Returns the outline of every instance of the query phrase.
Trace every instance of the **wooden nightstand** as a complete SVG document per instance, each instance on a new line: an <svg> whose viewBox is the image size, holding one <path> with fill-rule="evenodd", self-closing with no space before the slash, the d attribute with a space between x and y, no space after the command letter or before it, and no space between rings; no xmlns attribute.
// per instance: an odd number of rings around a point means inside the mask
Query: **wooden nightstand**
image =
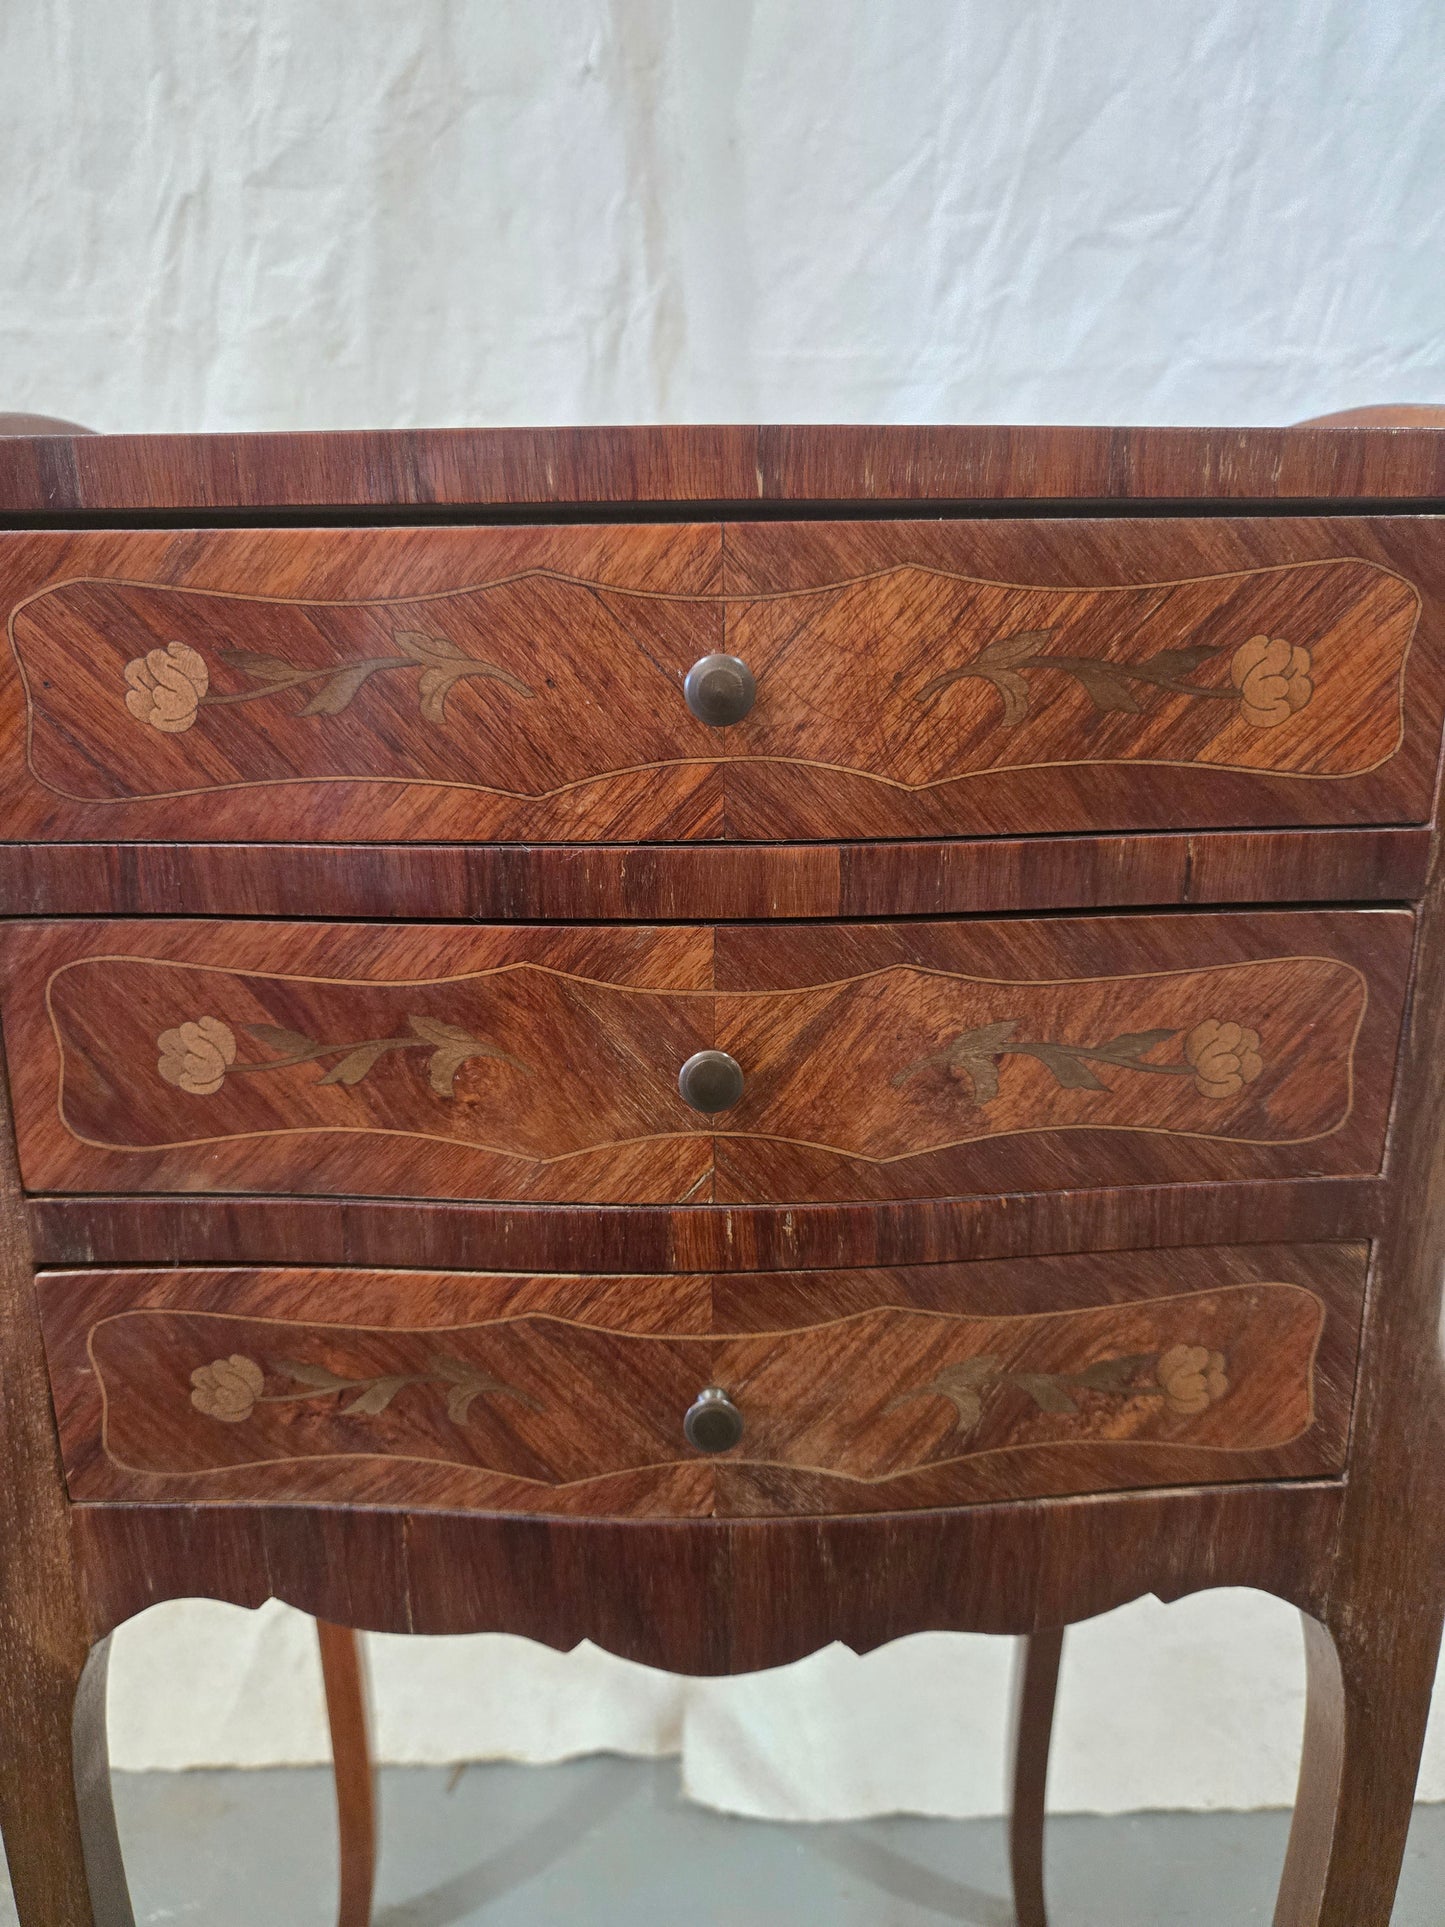
<svg viewBox="0 0 1445 1927"><path fill-rule="evenodd" d="M287 1600L343 1628L515 1632L689 1672L739 1671L936 1627L1029 1634L1013 1837L1021 1919L1042 1922L1042 1789L1061 1626L1139 1596L1250 1584L1304 1611L1311 1697L1301 1796L1276 1922L1385 1927L1403 1846L1445 1599L1440 1143L1445 967L1434 823L1445 692L1445 433L1376 427L1249 431L723 429L1 441L0 997L15 1148L6 1150L0 1812L25 1927L130 1920L102 1768L103 1639L126 1616L175 1595Z"/></svg>

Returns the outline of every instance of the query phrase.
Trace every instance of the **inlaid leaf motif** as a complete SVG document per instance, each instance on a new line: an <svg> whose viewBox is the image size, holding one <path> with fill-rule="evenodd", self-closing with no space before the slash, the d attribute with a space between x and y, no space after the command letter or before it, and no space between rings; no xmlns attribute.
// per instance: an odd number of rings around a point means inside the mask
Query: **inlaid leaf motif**
<svg viewBox="0 0 1445 1927"><path fill-rule="evenodd" d="M1036 629L1017 633L998 640L986 647L975 660L975 664L986 664L990 667L1012 668L1031 658L1053 633L1050 629Z"/></svg>
<svg viewBox="0 0 1445 1927"><path fill-rule="evenodd" d="M304 717L339 714L346 709L368 679L380 669L389 666L386 659L375 659L357 664L341 671L328 679L319 692L306 703L299 713Z"/></svg>
<svg viewBox="0 0 1445 1927"><path fill-rule="evenodd" d="M1109 1392L1119 1391L1129 1385L1134 1378L1153 1363L1153 1355L1145 1353L1119 1356L1098 1361L1072 1375L1072 1382L1081 1387Z"/></svg>
<svg viewBox="0 0 1445 1927"><path fill-rule="evenodd" d="M1041 1411L1052 1413L1075 1413L1079 1408L1059 1378L1048 1374L1016 1373L1010 1376L1010 1381L1028 1394Z"/></svg>
<svg viewBox="0 0 1445 1927"><path fill-rule="evenodd" d="M448 639L417 630L395 630L392 641L407 655L421 662L444 660L466 659Z"/></svg>
<svg viewBox="0 0 1445 1927"><path fill-rule="evenodd" d="M158 1071L165 1081L200 1096L219 1091L228 1077L280 1070L330 1057L338 1060L316 1080L321 1085L353 1086L364 1080L385 1055L414 1050L428 1050L428 1076L431 1087L441 1097L454 1098L457 1070L470 1059L492 1058L530 1076L530 1065L459 1026L415 1012L406 1019L411 1034L334 1043L320 1042L301 1032L266 1023L245 1025L248 1034L278 1054L263 1060L237 1061L235 1035L223 1021L208 1016L163 1032L158 1040Z"/></svg>
<svg viewBox="0 0 1445 1927"><path fill-rule="evenodd" d="M311 1386L319 1390L331 1392L349 1390L354 1381L337 1375L325 1367L287 1360L276 1362L273 1370L299 1383Z"/></svg>
<svg viewBox="0 0 1445 1927"><path fill-rule="evenodd" d="M234 648L222 648L217 653L218 659L224 666L261 681L288 683L311 673L282 658Z"/></svg>
<svg viewBox="0 0 1445 1927"><path fill-rule="evenodd" d="M510 1397L533 1411L541 1409L534 1399L479 1369L454 1358L439 1356L432 1360L432 1372L451 1385L447 1400L447 1415L456 1423L465 1423L472 1404L481 1395L498 1395Z"/></svg>
<svg viewBox="0 0 1445 1927"><path fill-rule="evenodd" d="M126 665L127 708L140 720L163 732L176 733L191 728L205 708L269 699L293 687L316 686L297 714L305 719L342 714L372 677L396 671L420 671L416 688L421 719L431 725L445 725L447 694L460 678L477 678L496 682L516 696L532 697L532 686L499 665L471 655L446 638L407 628L393 633L393 643L400 653L319 667L295 662L277 655L231 647L217 649L215 658L224 668L260 687L220 692L212 689L206 660L196 649L175 643Z"/></svg>
<svg viewBox="0 0 1445 1927"><path fill-rule="evenodd" d="M324 1366L293 1360L279 1360L267 1369L246 1356L235 1355L195 1369L191 1374L191 1404L204 1415L231 1424L244 1422L258 1405L293 1405L355 1392L356 1396L337 1408L339 1417L366 1418L382 1415L400 1393L410 1387L447 1386L446 1411L451 1421L464 1425L478 1396L508 1396L534 1411L541 1409L534 1399L483 1370L445 1355L433 1358L424 1372L392 1372L357 1378L340 1375ZM267 1374L306 1388L298 1392L265 1393Z"/></svg>
<svg viewBox="0 0 1445 1927"><path fill-rule="evenodd" d="M245 1028L249 1034L270 1048L299 1061L316 1050L315 1040L305 1034L270 1024L248 1024Z"/></svg>
<svg viewBox="0 0 1445 1927"><path fill-rule="evenodd" d="M1222 645L1193 644L1161 649L1135 662L1046 651L1056 631L1047 629L1023 632L991 642L969 660L929 679L917 692L917 701L929 701L962 680L982 680L991 684L1001 699L1000 727L1014 727L1028 716L1032 695L1030 674L1051 672L1074 681L1100 713L1141 714L1144 707L1135 685L1199 700L1230 703L1241 720L1256 728L1276 728L1308 704L1313 693L1310 650L1281 638L1254 635L1235 649L1230 662L1230 685L1221 687L1192 680L1198 670L1220 653Z"/></svg>
<svg viewBox="0 0 1445 1927"><path fill-rule="evenodd" d="M395 1040L383 1039L362 1045L350 1051L318 1080L323 1085L339 1084L350 1086L361 1082L374 1067L379 1058L397 1047Z"/></svg>
<svg viewBox="0 0 1445 1927"><path fill-rule="evenodd" d="M369 1382L356 1399L341 1408L341 1416L375 1416L385 1411L400 1390L413 1381L404 1375L391 1375L377 1378Z"/></svg>
<svg viewBox="0 0 1445 1927"><path fill-rule="evenodd" d="M996 1355L986 1354L949 1365L942 1370L928 1386L919 1391L905 1393L891 1401L886 1410L891 1410L915 1397L933 1395L948 1399L955 1408L957 1429L968 1432L977 1424L982 1414L982 1393L985 1386L998 1378L1000 1362Z"/></svg>
<svg viewBox="0 0 1445 1927"><path fill-rule="evenodd" d="M1030 1057L1044 1066L1062 1089L1105 1093L1113 1088L1093 1067L1103 1065L1148 1075L1191 1077L1198 1094L1214 1100L1231 1097L1259 1077L1263 1068L1259 1033L1235 1023L1209 1018L1191 1028L1183 1039L1183 1061L1156 1061L1150 1054L1181 1034L1174 1027L1125 1032L1097 1044L1074 1044L1053 1040L1016 1038L1017 1020L1002 1021L964 1031L895 1074L890 1083L899 1089L918 1076L941 1069L962 1072L970 1083L973 1104L983 1106L999 1094L999 1062L1006 1056Z"/></svg>
<svg viewBox="0 0 1445 1927"><path fill-rule="evenodd" d="M1099 711L1117 711L1136 714L1141 713L1142 706L1132 693L1125 675L1111 664L1100 662L1092 663L1082 659L1073 659L1068 666L1068 671L1082 687Z"/></svg>
<svg viewBox="0 0 1445 1927"><path fill-rule="evenodd" d="M1029 685L1025 677L1017 672L1016 665L1029 660L1051 632L1047 630L1025 631L996 641L986 647L969 663L932 678L919 692L919 701L930 700L958 681L969 679L989 681L1003 700L1003 724L1010 726L1022 721L1028 712L1030 699Z"/></svg>
<svg viewBox="0 0 1445 1927"><path fill-rule="evenodd" d="M436 1046L429 1063L429 1079L431 1086L439 1095L450 1097L455 1094L455 1080L460 1067L470 1059L489 1057L498 1059L530 1076L530 1067L517 1058L482 1040L461 1028L436 1019L412 1014L407 1021L419 1038Z"/></svg>
<svg viewBox="0 0 1445 1927"><path fill-rule="evenodd" d="M1173 1418L1196 1418L1230 1391L1225 1354L1189 1344L1175 1344L1162 1352L1110 1356L1068 1373L1005 1369L996 1355L985 1355L947 1365L928 1383L898 1395L886 1409L891 1410L914 1399L934 1397L947 1399L955 1409L954 1431L968 1433L980 1423L990 1393L1009 1385L1027 1394L1040 1413L1061 1418L1080 1414L1079 1394L1089 1393L1122 1401L1155 1400Z"/></svg>
<svg viewBox="0 0 1445 1927"><path fill-rule="evenodd" d="M1189 689L1184 681L1219 651L1212 645L1195 645L1181 648L1161 650L1131 668L1131 673L1138 679L1157 681L1164 686Z"/></svg>
<svg viewBox="0 0 1445 1927"><path fill-rule="evenodd" d="M895 1075L891 1084L899 1089L921 1071L942 1060L966 1077L971 1088L973 1102L981 1107L997 1095L999 1087L997 1059L1007 1046L1016 1028L1016 1020L1003 1020L962 1032L942 1052L918 1062Z"/></svg>
<svg viewBox="0 0 1445 1927"><path fill-rule="evenodd" d="M1083 1060L1066 1047L1047 1043L1038 1043L1030 1046L1026 1053L1047 1067L1062 1088L1098 1091L1110 1088L1088 1066Z"/></svg>
<svg viewBox="0 0 1445 1927"><path fill-rule="evenodd" d="M1174 1028L1158 1028L1121 1034L1099 1048L1097 1055L1109 1061L1132 1064L1140 1062L1148 1052L1178 1034Z"/></svg>

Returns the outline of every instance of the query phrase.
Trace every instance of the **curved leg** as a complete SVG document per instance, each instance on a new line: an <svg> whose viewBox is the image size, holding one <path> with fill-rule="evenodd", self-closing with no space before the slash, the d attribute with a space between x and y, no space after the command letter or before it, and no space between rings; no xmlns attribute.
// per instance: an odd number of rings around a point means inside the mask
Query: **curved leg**
<svg viewBox="0 0 1445 1927"><path fill-rule="evenodd" d="M115 1820L106 1723L109 1637L92 1648L78 1684L71 1721L73 1777L83 1854L95 1927L135 1927Z"/></svg>
<svg viewBox="0 0 1445 1927"><path fill-rule="evenodd" d="M0 1044L0 1468L0 1821L20 1927L134 1927L116 1840L105 1741L105 1643L93 1647L74 1562L48 1379L41 1344L13 1136L5 1103L5 1054Z"/></svg>
<svg viewBox="0 0 1445 1927"><path fill-rule="evenodd" d="M1384 1601L1360 1602L1350 1616L1353 1634L1335 1633L1305 1614L1308 1698L1299 1788L1274 1927L1388 1927L1409 1825L1439 1642L1438 1609L1433 1601L1413 1601L1395 1611Z"/></svg>
<svg viewBox="0 0 1445 1927"><path fill-rule="evenodd" d="M135 1927L114 1817L105 1724L108 1641L102 1641L78 1664L32 1649L17 1667L14 1652L6 1652L0 1674L4 1732L0 1742L0 1812L19 1927Z"/></svg>
<svg viewBox="0 0 1445 1927"><path fill-rule="evenodd" d="M1064 1634L1063 1628L1038 1631L1023 1640L1016 1671L1012 1751L1012 1782L1009 1824L1009 1848L1015 1911L1019 1927L1047 1927L1044 1891L1043 1846L1047 1771Z"/></svg>
<svg viewBox="0 0 1445 1927"><path fill-rule="evenodd" d="M374 1773L370 1754L365 1666L358 1636L352 1629L316 1621L332 1745L337 1805L340 1878L338 1927L370 1927L376 1856L376 1814Z"/></svg>

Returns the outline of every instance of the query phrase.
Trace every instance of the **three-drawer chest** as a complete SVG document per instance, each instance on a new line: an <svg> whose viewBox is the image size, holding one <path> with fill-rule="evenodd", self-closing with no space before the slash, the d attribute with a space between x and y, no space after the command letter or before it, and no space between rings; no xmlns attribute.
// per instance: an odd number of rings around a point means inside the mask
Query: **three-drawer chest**
<svg viewBox="0 0 1445 1927"><path fill-rule="evenodd" d="M1303 1610L1311 1691L1300 1796L1277 1927L1385 1927L1401 1858L1444 1604L1445 921L1435 848L1445 653L1445 431L1370 427L1240 431L687 429L0 440L0 1013L6 1088L0 1162L0 1808L23 1927L112 1927L131 1920L103 1776L104 1639L126 1617L172 1596L288 1601L339 1627L426 1632L503 1630L697 1674L773 1667L837 1639L860 1651L926 1628L1027 1634L1015 1778L1020 1919L1043 1921L1039 1831L1059 1628L1139 1596L1252 1585Z"/></svg>

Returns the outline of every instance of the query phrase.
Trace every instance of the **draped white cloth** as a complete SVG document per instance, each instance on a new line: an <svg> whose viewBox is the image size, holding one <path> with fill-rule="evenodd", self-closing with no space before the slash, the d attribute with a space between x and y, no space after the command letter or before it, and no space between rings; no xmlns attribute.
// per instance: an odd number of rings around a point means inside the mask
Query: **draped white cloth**
<svg viewBox="0 0 1445 1927"><path fill-rule="evenodd" d="M1369 400L1445 400L1445 8L1430 0L617 0L18 0L0 10L0 407L59 413L114 431L719 419L1273 423ZM397 1760L681 1748L696 1796L748 1812L822 1816L880 1811L987 1812L999 1807L1007 1645L929 1636L861 1661L832 1650L779 1675L704 1685L658 1679L588 1650L566 1659L512 1642L375 1641L382 1750ZM1284 1801L1292 1793L1301 1672L1291 1615L1275 1602L1227 1595L1127 1609L1073 1638L1053 1792L1058 1804L1091 1809ZM187 1605L163 1609L121 1636L115 1671L115 1757L119 1765L322 1757L324 1742L307 1627L293 1615ZM1445 1798L1445 1745L1437 1725L1425 1791Z"/></svg>

